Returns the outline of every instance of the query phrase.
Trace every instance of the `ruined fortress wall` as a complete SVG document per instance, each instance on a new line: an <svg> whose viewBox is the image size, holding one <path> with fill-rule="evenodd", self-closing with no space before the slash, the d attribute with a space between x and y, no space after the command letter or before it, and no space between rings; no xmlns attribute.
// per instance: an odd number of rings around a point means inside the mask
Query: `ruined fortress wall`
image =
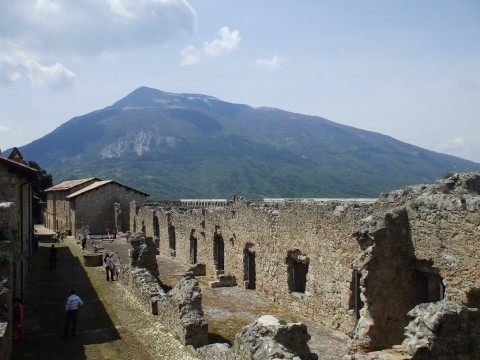
<svg viewBox="0 0 480 360"><path fill-rule="evenodd" d="M356 260L356 266L361 269L362 283L362 300L365 305L361 311L361 317L356 327L352 347L374 349L387 347L403 341L403 329L408 323L407 312L419 303L434 302L444 299L459 302L470 307L480 307L480 278L479 270L480 252L478 240L480 236L480 174L457 174L450 178L439 181L432 185L419 185L385 194L371 207L372 215L363 220L357 237L364 251Z"/></svg>
<svg viewBox="0 0 480 360"><path fill-rule="evenodd" d="M353 329L355 322L352 297L352 262L360 250L356 240L351 236L364 216L368 213L369 204L355 201L335 201L293 200L267 203L262 201L237 200L226 206L208 207L201 209L149 207L132 207L131 217L138 224L144 223L147 236L154 236L153 217L158 217L160 253L169 256L173 255L171 248L171 238L174 226L175 240L175 259L186 264L192 263L191 248L191 237L197 238L197 262L206 264L207 274L212 275L216 274L214 236L221 237L224 245L224 273L235 275L240 286L247 277L245 263L246 249L255 253L256 291L261 295L313 318L331 327L347 332ZM305 292L292 290L292 272L289 254L308 263Z"/></svg>
<svg viewBox="0 0 480 360"><path fill-rule="evenodd" d="M480 175L461 174L456 181L445 180L429 186L417 186L393 192L380 199L376 206L381 208L401 204L406 207L410 227L409 232L412 256L415 260L415 270L436 273L442 278L445 288L444 299L462 303L471 307L480 307L480 198L479 194L480 186L475 187L475 181Z"/></svg>
<svg viewBox="0 0 480 360"><path fill-rule="evenodd" d="M237 198L223 204L203 204L199 207L184 203L167 205L159 203L131 207L131 225L144 223L146 236L158 236L160 253L175 258L184 264L205 263L208 275L214 276L219 273L219 263L224 262L224 274L234 274L240 287L249 278L246 259L251 252L255 255L255 290L259 295L306 315L332 328L347 332L355 328L356 347L372 349L401 343L404 329L408 321L407 314L416 304L444 299L460 302L470 307L480 308L480 173L457 174L431 185L420 185L384 194L375 202L355 200L311 200L257 201ZM295 273L306 273L304 288L298 289L292 280ZM224 256L220 260L215 251L220 250ZM354 269L358 275L356 283L353 274ZM196 260L193 250L196 238Z"/></svg>

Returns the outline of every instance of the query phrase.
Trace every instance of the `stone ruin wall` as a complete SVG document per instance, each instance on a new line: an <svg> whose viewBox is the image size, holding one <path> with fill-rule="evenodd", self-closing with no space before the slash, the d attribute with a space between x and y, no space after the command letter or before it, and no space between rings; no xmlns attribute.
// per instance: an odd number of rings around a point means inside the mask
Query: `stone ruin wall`
<svg viewBox="0 0 480 360"><path fill-rule="evenodd" d="M175 226L176 249L175 256L179 262L190 264L190 236L196 237L198 242L197 262L206 264L208 275L215 275L213 251L214 237L216 233L223 237L225 248L225 272L236 275L238 285L242 286L244 278L244 252L247 246L256 253L256 291L260 295L308 316L332 328L348 333L354 329L352 345L354 349L376 349L402 343L404 327L408 324L407 312L419 303L418 286L421 273L438 276L444 287L444 298L475 308L480 307L480 195L480 173L467 173L455 175L431 185L419 185L381 195L376 202L293 200L264 202L237 198L225 205L205 206L164 206L152 202L144 206L131 206L131 222L144 223L147 236L154 236L154 215L158 218L160 232L159 247L161 254L170 256L168 227ZM305 293L289 291L287 255L296 250L309 262ZM354 303L355 283L352 274L355 268L361 276L360 288L363 305L358 323L355 318Z"/></svg>
<svg viewBox="0 0 480 360"><path fill-rule="evenodd" d="M421 302L421 288L426 276L442 283L444 288L443 298L474 308L480 307L480 252L479 248L480 228L480 174L476 173L455 174L450 178L439 181L432 185L419 185L385 194L371 207L372 215L362 221L357 237L364 250L355 261L362 274L362 298L364 305L354 335L352 344L354 348L378 349L401 343L403 338L403 328L409 323L407 312ZM429 303L442 299L437 283L429 281L429 288L422 291L428 292Z"/></svg>
<svg viewBox="0 0 480 360"><path fill-rule="evenodd" d="M228 206L199 209L164 208L153 206L140 207L132 206L131 219L135 216L138 224L144 223L146 230L146 236L154 236L153 228L154 216L158 218L160 233L159 249L161 254L170 256L168 226L174 226L176 242L175 258L185 264L190 264L190 236L196 236L198 245L197 254L197 262L206 264L207 275L215 276L214 251L214 237L216 233L223 237L225 254L225 273L236 275L238 286L242 286L245 277L244 262L244 252L247 247L255 252L256 274L256 291L263 296L315 319L332 328L347 332L354 328L355 322L351 292L352 284L352 263L360 249L356 240L351 236L361 219L368 213L369 204L355 201L329 201L295 200L272 203L237 199ZM306 257L309 263L305 293L289 291L288 267L287 260L288 254L297 250Z"/></svg>

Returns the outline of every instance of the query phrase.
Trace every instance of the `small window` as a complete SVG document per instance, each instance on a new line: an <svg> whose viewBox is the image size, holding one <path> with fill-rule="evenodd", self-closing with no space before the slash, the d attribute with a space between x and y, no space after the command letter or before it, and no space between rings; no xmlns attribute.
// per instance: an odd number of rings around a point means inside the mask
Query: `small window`
<svg viewBox="0 0 480 360"><path fill-rule="evenodd" d="M286 260L288 268L288 282L290 292L305 293L307 284L307 277L309 266L309 261L308 257L303 254L298 250L296 250L289 253Z"/></svg>

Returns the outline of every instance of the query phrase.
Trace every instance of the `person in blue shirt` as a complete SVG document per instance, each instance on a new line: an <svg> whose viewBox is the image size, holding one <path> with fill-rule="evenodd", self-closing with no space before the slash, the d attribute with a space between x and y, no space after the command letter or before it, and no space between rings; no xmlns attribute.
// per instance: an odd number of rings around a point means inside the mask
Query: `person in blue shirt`
<svg viewBox="0 0 480 360"><path fill-rule="evenodd" d="M66 303L65 307L66 313L66 317L63 337L68 337L69 331L71 327L71 336L75 338L76 332L76 325L79 306L83 306L83 302L80 297L76 294L76 290L72 289Z"/></svg>

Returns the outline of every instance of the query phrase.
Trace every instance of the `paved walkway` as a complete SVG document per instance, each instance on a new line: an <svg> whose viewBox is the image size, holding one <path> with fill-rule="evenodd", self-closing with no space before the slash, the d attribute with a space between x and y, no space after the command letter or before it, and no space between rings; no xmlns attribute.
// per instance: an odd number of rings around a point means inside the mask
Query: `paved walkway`
<svg viewBox="0 0 480 360"><path fill-rule="evenodd" d="M105 359L125 360L138 359L192 359L191 353L161 324L159 317L151 315L145 305L139 302L118 282L106 282L103 267L84 268L81 247L72 237L63 242L55 243L59 259L56 270L49 270L48 257L52 239L50 233L40 235L40 249L32 255L28 292L24 298L25 318L25 339L15 341L13 348L13 359L44 359L48 360ZM85 303L79 312L76 338L62 338L65 315L64 304L72 286Z"/></svg>

